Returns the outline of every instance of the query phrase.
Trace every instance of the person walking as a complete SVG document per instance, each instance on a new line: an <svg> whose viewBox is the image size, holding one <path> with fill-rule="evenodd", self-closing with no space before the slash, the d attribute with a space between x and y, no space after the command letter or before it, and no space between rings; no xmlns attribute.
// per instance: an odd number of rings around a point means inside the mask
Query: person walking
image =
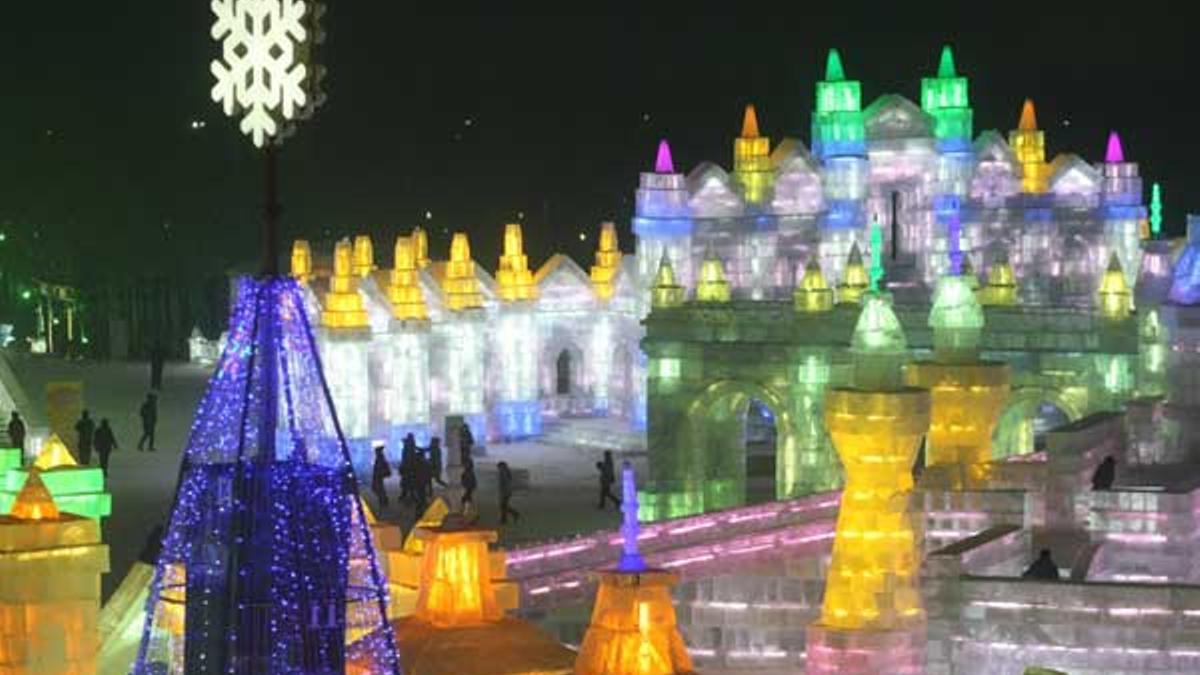
<svg viewBox="0 0 1200 675"><path fill-rule="evenodd" d="M384 445L379 445L374 448L375 454L372 476L371 488L379 504L379 507L381 512L388 507L389 502L387 494L385 480L392 474L392 470L384 453Z"/></svg>
<svg viewBox="0 0 1200 675"><path fill-rule="evenodd" d="M24 452L26 429L25 425L18 411L13 410L11 414L11 418L7 428L8 435L12 446Z"/></svg>
<svg viewBox="0 0 1200 675"><path fill-rule="evenodd" d="M98 455L100 466L104 475L107 475L109 463L109 458L112 451L118 447L116 440L107 418L103 418L94 435L94 446Z"/></svg>
<svg viewBox="0 0 1200 675"><path fill-rule="evenodd" d="M461 500L462 508L465 513L466 506L469 502L474 507L474 501L473 496L477 486L477 478L474 464L472 460L463 465L463 470L461 476L461 484L464 491Z"/></svg>
<svg viewBox="0 0 1200 675"><path fill-rule="evenodd" d="M415 460L420 453L415 441L414 435L410 433L405 436L403 441L401 457L399 468L401 489L398 501L402 503L412 501L415 495L414 482Z"/></svg>
<svg viewBox="0 0 1200 675"><path fill-rule="evenodd" d="M460 463L466 465L468 460L472 459L474 442L474 437L468 424L464 423L462 426L460 440Z"/></svg>
<svg viewBox="0 0 1200 675"><path fill-rule="evenodd" d="M432 479L436 484L443 488L448 487L442 478L443 468L443 452L440 443L440 437L433 436L428 449L428 456ZM432 486L430 489L432 494Z"/></svg>
<svg viewBox="0 0 1200 675"><path fill-rule="evenodd" d="M612 489L616 479L614 469L609 463L601 461L595 464L599 474L599 500L597 510L603 510L610 499L619 510L621 506L621 500L613 493Z"/></svg>
<svg viewBox="0 0 1200 675"><path fill-rule="evenodd" d="M148 450L152 452L155 451L155 436L158 412L157 409L157 398L155 394L151 393L147 396L140 409L139 413L142 424L143 433L138 443L138 450L141 451L145 450L148 444Z"/></svg>
<svg viewBox="0 0 1200 675"><path fill-rule="evenodd" d="M90 418L89 411L85 409L82 412L81 418L77 421L74 427L77 433L77 443L79 464L86 466L90 464L93 446L93 440L96 428L94 420Z"/></svg>
<svg viewBox="0 0 1200 675"><path fill-rule="evenodd" d="M509 515L512 516L515 522L520 522L520 513L511 507L511 499L513 495L513 475L507 463L502 461L497 464L500 507L500 524L507 524Z"/></svg>

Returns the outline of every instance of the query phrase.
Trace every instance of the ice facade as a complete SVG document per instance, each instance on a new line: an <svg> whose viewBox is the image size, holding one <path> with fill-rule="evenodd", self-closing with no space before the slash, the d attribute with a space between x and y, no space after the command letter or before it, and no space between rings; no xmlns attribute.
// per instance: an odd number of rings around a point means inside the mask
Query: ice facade
<svg viewBox="0 0 1200 675"><path fill-rule="evenodd" d="M634 428L644 428L645 392L644 362L639 345L643 332L634 257L620 254L614 226L603 225L595 264L587 272L566 256L555 255L535 270L528 265L520 225L508 225L495 276L472 258L466 234L455 234L448 261L429 260L423 230L397 238L391 269L377 266L370 237L339 241L329 259L301 240L294 245L292 275L302 282L310 312L322 319L315 329L341 424L358 463L367 461L371 443L386 442L396 454L404 435L411 433L425 443L447 416L460 415L473 428L478 444L541 435L545 420L567 415L610 416Z"/></svg>

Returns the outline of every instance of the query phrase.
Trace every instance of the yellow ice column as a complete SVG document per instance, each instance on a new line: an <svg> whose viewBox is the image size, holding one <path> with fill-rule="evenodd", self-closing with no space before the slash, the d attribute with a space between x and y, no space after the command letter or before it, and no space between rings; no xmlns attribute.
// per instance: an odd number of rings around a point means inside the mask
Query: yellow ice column
<svg viewBox="0 0 1200 675"><path fill-rule="evenodd" d="M728 303L731 299L731 288L726 278L723 263L710 248L707 253L701 267L699 280L696 287L695 296L696 301L704 303Z"/></svg>
<svg viewBox="0 0 1200 675"><path fill-rule="evenodd" d="M885 672L900 673L917 672L924 660L924 618L919 589L919 551L918 524L909 506L909 494L913 486L912 468L918 446L929 425L930 392L901 386L901 368L907 352L906 338L887 298L874 293L866 294L850 348L854 359L853 387L830 389L825 402L825 422L846 473L821 618L807 630L807 673L816 674Z"/></svg>
<svg viewBox="0 0 1200 675"><path fill-rule="evenodd" d="M453 235L449 261L446 266L445 276L442 283L448 308L454 311L478 308L482 307L482 296L475 270L475 263L471 257L470 245L467 234L460 232Z"/></svg>
<svg viewBox="0 0 1200 675"><path fill-rule="evenodd" d="M322 326L332 329L359 329L368 327L368 318L363 299L358 290L359 279L353 274L352 259L352 246L349 240L343 239L335 245L333 273L329 281L329 290L325 295L321 318Z"/></svg>
<svg viewBox="0 0 1200 675"><path fill-rule="evenodd" d="M1025 99L1017 129L1010 132L1009 142L1022 168L1022 191L1026 193L1041 193L1046 191L1049 174L1049 169L1045 159L1045 143L1044 132L1038 129L1034 105L1031 99Z"/></svg>
<svg viewBox="0 0 1200 675"><path fill-rule="evenodd" d="M981 304L985 306L1011 306L1017 303L1017 286L1013 269L1010 263L1005 259L994 262L988 273L986 286L978 293Z"/></svg>
<svg viewBox="0 0 1200 675"><path fill-rule="evenodd" d="M528 259L523 250L523 238L522 229L519 224L508 224L505 229L503 253L499 260L496 279L501 299L507 301L518 301L537 299L537 289L528 265Z"/></svg>
<svg viewBox="0 0 1200 675"><path fill-rule="evenodd" d="M1106 319L1117 321L1125 320L1129 317L1132 310L1132 293L1128 287L1122 267L1117 252L1112 252L1106 270L1102 278L1098 293L1101 313Z"/></svg>
<svg viewBox="0 0 1200 675"><path fill-rule="evenodd" d="M373 244L371 238L366 235L359 235L354 238L352 254L353 260L352 270L354 275L364 279L367 276L375 269L374 260Z"/></svg>
<svg viewBox="0 0 1200 675"><path fill-rule="evenodd" d="M949 477L953 488L962 488L986 478L986 469L991 458L991 438L1010 392L1010 371L1007 364L979 360L980 337L984 324L984 314L976 297L962 276L947 276L938 280L928 321L934 340L934 360L909 364L905 373L908 385L931 390L932 414L925 459L927 466L952 466Z"/></svg>
<svg viewBox="0 0 1200 675"><path fill-rule="evenodd" d="M654 309L677 307L684 302L685 289L676 280L673 267L667 254L664 250L651 291L651 304Z"/></svg>
<svg viewBox="0 0 1200 675"><path fill-rule="evenodd" d="M813 255L805 266L803 279L794 292L794 307L797 312L810 313L816 313L830 311L833 305L833 294L816 259Z"/></svg>
<svg viewBox="0 0 1200 675"><path fill-rule="evenodd" d="M102 543L98 521L59 512L38 473L33 471L15 502L11 515L0 516L0 672L10 675L91 675L96 672L96 658L99 646L100 575L109 571L109 549Z"/></svg>
<svg viewBox="0 0 1200 675"><path fill-rule="evenodd" d="M857 243L854 242L850 251L842 282L837 288L838 294L837 300L839 304L860 304L864 294L869 287L869 276L863 262L862 255Z"/></svg>
<svg viewBox="0 0 1200 675"><path fill-rule="evenodd" d="M601 227L598 249L595 255L595 264L591 267L590 276L593 288L597 295L604 301L612 298L615 288L615 278L620 265L622 255L618 247L618 240L615 225L610 222L604 222Z"/></svg>
<svg viewBox="0 0 1200 675"><path fill-rule="evenodd" d="M746 202L760 203L772 184L773 174L770 161L770 138L760 136L756 112L753 105L747 105L744 112L741 134L734 142L734 178L742 185Z"/></svg>
<svg viewBox="0 0 1200 675"><path fill-rule="evenodd" d="M312 258L311 249L308 241L300 239L294 241L291 254L291 276L301 283L307 283L312 277Z"/></svg>
<svg viewBox="0 0 1200 675"><path fill-rule="evenodd" d="M411 233L418 270L429 266L431 261L428 255L428 236L422 227L416 226Z"/></svg>
<svg viewBox="0 0 1200 675"><path fill-rule="evenodd" d="M391 272L387 291L394 318L401 320L423 320L428 318L427 309L419 282L419 274L413 240L409 237L399 236L396 241L394 252L394 268Z"/></svg>

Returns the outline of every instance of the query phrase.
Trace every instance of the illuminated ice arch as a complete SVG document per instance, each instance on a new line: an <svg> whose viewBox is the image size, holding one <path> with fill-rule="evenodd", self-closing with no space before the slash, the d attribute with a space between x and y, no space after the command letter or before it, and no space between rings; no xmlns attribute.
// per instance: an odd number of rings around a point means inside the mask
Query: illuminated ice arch
<svg viewBox="0 0 1200 675"><path fill-rule="evenodd" d="M1028 454L1038 451L1037 440L1041 435L1057 426L1081 419L1086 413L1087 407L1082 395L1078 392L1046 386L1026 386L1014 390L997 424L992 441L992 458L1002 459L1010 456Z"/></svg>

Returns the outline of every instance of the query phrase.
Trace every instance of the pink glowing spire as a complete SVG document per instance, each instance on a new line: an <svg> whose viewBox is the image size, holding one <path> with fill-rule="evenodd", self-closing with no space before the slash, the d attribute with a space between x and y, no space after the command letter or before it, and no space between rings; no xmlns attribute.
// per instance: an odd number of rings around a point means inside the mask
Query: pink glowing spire
<svg viewBox="0 0 1200 675"><path fill-rule="evenodd" d="M1111 131L1108 139L1105 157L1106 163L1123 163L1125 160L1122 146L1120 138L1116 131Z"/></svg>
<svg viewBox="0 0 1200 675"><path fill-rule="evenodd" d="M655 165L655 172L661 174L670 174L675 172L670 148L667 141L663 138L658 147Z"/></svg>

